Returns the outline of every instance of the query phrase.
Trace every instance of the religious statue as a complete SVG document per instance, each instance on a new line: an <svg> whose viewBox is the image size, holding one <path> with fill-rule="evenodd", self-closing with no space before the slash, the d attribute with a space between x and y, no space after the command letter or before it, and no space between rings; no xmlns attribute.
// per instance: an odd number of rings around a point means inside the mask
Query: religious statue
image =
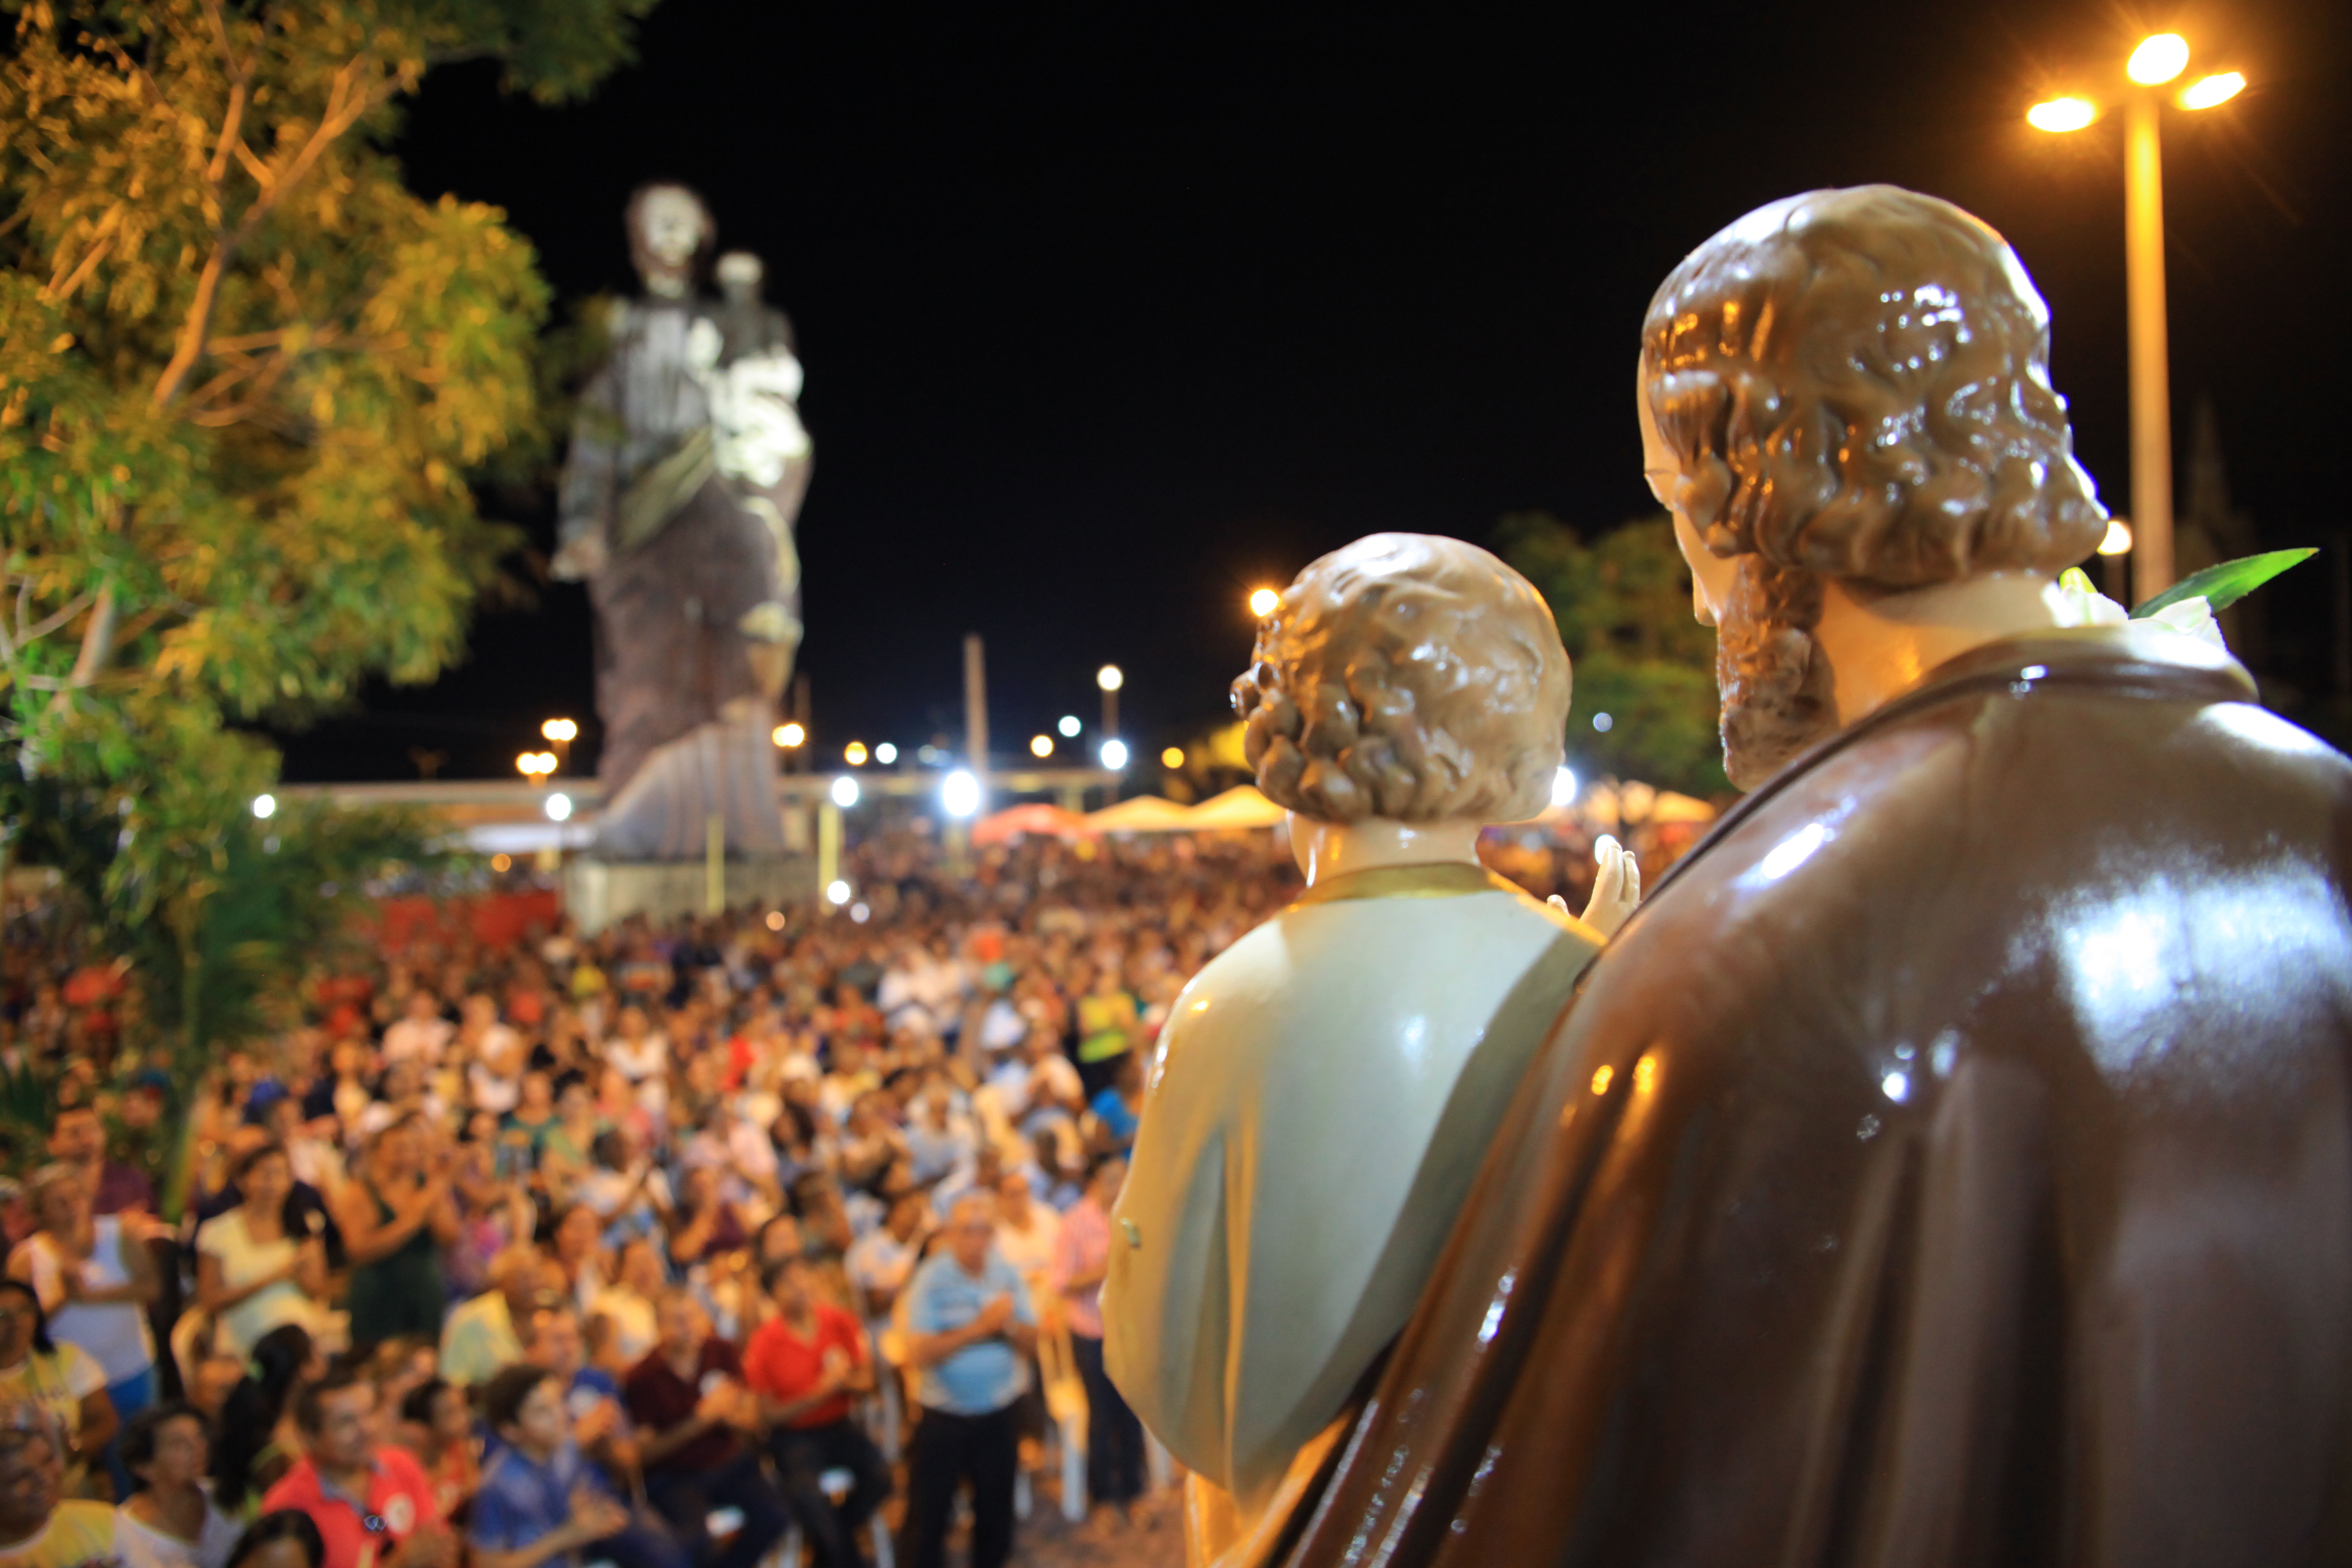
<svg viewBox="0 0 2352 1568"><path fill-rule="evenodd" d="M761 300L761 262L741 251L718 258L719 302L697 297L693 279L716 230L699 197L681 185L656 183L632 196L625 223L646 297L615 307L608 325L612 354L584 391L562 481L557 576L586 579L597 616L597 708L604 727L597 847L611 858L678 858L702 856L713 817L733 852L775 852L783 846L771 726L801 637L799 566L793 528L809 478L813 448L795 410L803 378L788 320Z"/></svg>
<svg viewBox="0 0 2352 1568"><path fill-rule="evenodd" d="M1335 1419L1420 1297L1475 1173L1540 1041L1604 934L1486 871L1475 851L1485 825L1529 818L1549 805L1561 760L1571 673L1551 612L1528 582L1485 551L1450 539L1387 533L1364 539L1307 567L1261 624L1252 667L1233 687L1259 787L1290 811L1291 844L1308 882L1301 898L1210 963L1173 1004L1154 1066L1132 1170L1118 1202L1104 1302L1107 1370L1141 1417L1192 1473L1187 1515L1195 1561L1240 1560L1266 1523L1278 1524L1335 1433ZM1629 863L1612 847L1592 912L1606 927L1624 915Z"/></svg>
<svg viewBox="0 0 2352 1568"><path fill-rule="evenodd" d="M2105 523L2047 374L2047 308L1998 233L1943 201L1882 185L1777 201L1725 229L1673 270L1643 323L1637 402L1647 473L1694 568L1698 615L1717 626L1727 763L1748 795L1612 938L1522 1079L1436 1276L1256 1563L1339 1564L2316 1564L2352 1562L2352 763L2259 705L2247 673L2221 647L2159 625L2074 626L2051 577L2094 550ZM1360 1124L1297 1118L1280 1125L1285 1161L1354 1167L1370 1139ZM1348 955L1367 993L1450 973L1451 956L1429 949ZM1197 1373L1181 1362L1126 1369L1127 1387ZM1267 1126L1344 1071L1286 1100L1266 1086ZM1237 1266L1208 1288L1257 1290Z"/></svg>

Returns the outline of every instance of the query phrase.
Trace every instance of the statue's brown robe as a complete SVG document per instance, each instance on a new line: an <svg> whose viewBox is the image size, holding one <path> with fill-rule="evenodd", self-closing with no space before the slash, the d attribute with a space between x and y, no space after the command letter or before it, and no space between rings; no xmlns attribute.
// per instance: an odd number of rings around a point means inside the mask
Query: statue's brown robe
<svg viewBox="0 0 2352 1568"><path fill-rule="evenodd" d="M2347 1361L2352 1341L2352 921L2346 902L2352 763L2261 708L2235 662L2165 631L2137 627L2011 639L1978 650L1797 763L1729 816L1606 949L1528 1077L1414 1319L1273 1559L1295 1564L1901 1565L2297 1564L2347 1562Z"/></svg>

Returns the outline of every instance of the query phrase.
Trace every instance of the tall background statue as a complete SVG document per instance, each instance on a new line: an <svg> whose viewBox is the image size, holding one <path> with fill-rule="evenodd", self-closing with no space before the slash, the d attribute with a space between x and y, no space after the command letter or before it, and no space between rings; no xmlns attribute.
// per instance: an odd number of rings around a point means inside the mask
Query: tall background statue
<svg viewBox="0 0 2352 1568"><path fill-rule="evenodd" d="M787 320L761 301L761 263L744 252L718 258L719 301L698 296L694 281L716 236L702 199L681 184L654 184L632 196L625 221L646 296L613 309L610 355L584 391L562 479L557 577L587 582L597 619L597 708L604 728L598 849L613 858L675 859L703 854L711 817L721 819L730 849L755 854L782 847L770 728L801 637L799 570L792 529L809 479L813 448L795 410L803 376Z"/></svg>

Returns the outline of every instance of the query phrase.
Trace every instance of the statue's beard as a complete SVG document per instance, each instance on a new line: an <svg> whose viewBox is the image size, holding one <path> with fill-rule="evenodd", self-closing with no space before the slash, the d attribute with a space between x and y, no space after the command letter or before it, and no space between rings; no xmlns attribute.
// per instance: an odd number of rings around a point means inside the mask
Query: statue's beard
<svg viewBox="0 0 2352 1568"><path fill-rule="evenodd" d="M1721 699L1720 725L1727 773L1734 787L1748 792L1767 781L1793 756L1838 728L1832 673L1824 651L1813 634L1822 605L1822 579L1811 572L1771 566L1756 553L1739 555L1731 594L1718 614L1717 681Z"/></svg>

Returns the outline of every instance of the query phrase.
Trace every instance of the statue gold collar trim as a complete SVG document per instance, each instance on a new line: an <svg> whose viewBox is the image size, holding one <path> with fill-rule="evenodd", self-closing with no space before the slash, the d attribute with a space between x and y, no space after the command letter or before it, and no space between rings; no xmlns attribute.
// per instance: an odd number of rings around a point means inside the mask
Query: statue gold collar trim
<svg viewBox="0 0 2352 1568"><path fill-rule="evenodd" d="M1524 896L1522 889L1480 866L1459 862L1438 862L1375 868L1333 876L1318 881L1294 900L1291 907L1354 900L1397 898L1446 898L1497 891Z"/></svg>

